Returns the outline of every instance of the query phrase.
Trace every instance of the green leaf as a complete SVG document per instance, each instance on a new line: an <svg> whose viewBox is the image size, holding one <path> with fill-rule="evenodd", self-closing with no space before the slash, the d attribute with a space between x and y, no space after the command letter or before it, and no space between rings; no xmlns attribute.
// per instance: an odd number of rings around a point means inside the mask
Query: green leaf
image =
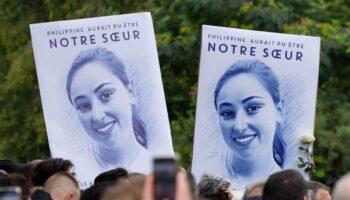
<svg viewBox="0 0 350 200"><path fill-rule="evenodd" d="M304 163L300 164L298 164L298 168L303 168L307 165Z"/></svg>
<svg viewBox="0 0 350 200"><path fill-rule="evenodd" d="M312 172L312 168L308 167L306 167L305 170L305 172L309 173Z"/></svg>
<svg viewBox="0 0 350 200"><path fill-rule="evenodd" d="M318 177L321 178L325 176L325 172L322 170L316 170L315 174L317 178Z"/></svg>
<svg viewBox="0 0 350 200"><path fill-rule="evenodd" d="M318 155L319 156L315 156L314 158L314 162L319 163L323 163L324 162L324 158L323 157Z"/></svg>

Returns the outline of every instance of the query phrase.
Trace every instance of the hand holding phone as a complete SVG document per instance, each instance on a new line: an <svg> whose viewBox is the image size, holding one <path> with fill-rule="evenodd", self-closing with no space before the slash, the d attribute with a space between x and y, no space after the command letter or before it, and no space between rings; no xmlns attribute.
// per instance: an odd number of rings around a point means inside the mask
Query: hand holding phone
<svg viewBox="0 0 350 200"><path fill-rule="evenodd" d="M184 171L178 171L176 162L174 160L175 163L175 171L171 170L174 169L174 168L170 167L171 168L165 167L169 169L170 169L167 173L176 171L175 172L174 181L174 187L170 186L165 186L169 188L174 188L175 192L173 194L170 190L170 193L174 195L172 197L170 194L170 198L174 198L176 200L192 200L192 195L189 180L188 182L187 173ZM158 171L146 177L146 179L143 194L143 200L156 200L156 197L157 198L162 198L160 193L156 194L156 188L157 186L159 191L163 186L158 185L163 182L164 184L171 182L169 178L168 181L161 180L164 178L162 175L159 182L159 178L157 182L156 183L156 173L158 177L160 177L161 176L158 175L163 173L158 173L164 168L160 167L162 168L158 170L154 169L154 171ZM169 164L174 161L168 161L162 162L164 161L156 161L162 163L160 166L170 166L168 165L174 166L173 164ZM160 165L158 164L154 164L158 166ZM159 194L159 196L157 197L155 196ZM169 193L169 191L165 193ZM172 177L172 175L169 176ZM165 199L167 198L166 196Z"/></svg>
<svg viewBox="0 0 350 200"><path fill-rule="evenodd" d="M175 159L171 158L158 158L154 159L154 178L155 176L154 185L155 200L174 200L175 194L175 184L177 167Z"/></svg>

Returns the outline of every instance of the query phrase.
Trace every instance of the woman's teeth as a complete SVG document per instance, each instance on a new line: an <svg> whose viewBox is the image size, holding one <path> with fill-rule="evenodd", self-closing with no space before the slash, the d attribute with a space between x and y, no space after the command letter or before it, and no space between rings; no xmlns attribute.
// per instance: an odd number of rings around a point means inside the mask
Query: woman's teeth
<svg viewBox="0 0 350 200"><path fill-rule="evenodd" d="M110 122L101 127L96 129L97 131L98 132L103 133L107 131L108 130L113 126L114 122Z"/></svg>
<svg viewBox="0 0 350 200"><path fill-rule="evenodd" d="M250 144L256 136L257 135L248 135L250 136L245 136L237 138L235 138L235 141L239 144L243 145Z"/></svg>

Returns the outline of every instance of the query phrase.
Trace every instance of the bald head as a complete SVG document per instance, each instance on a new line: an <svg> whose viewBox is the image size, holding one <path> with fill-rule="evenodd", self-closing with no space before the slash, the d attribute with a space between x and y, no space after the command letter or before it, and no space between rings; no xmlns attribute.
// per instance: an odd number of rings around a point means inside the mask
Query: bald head
<svg viewBox="0 0 350 200"><path fill-rule="evenodd" d="M345 175L337 182L332 194L333 200L350 200L350 173L348 173Z"/></svg>
<svg viewBox="0 0 350 200"><path fill-rule="evenodd" d="M49 193L50 193L51 197L56 200L79 200L80 196L80 191L78 183L74 177L68 173L64 172L58 172L50 177L45 183L44 186L44 190Z"/></svg>

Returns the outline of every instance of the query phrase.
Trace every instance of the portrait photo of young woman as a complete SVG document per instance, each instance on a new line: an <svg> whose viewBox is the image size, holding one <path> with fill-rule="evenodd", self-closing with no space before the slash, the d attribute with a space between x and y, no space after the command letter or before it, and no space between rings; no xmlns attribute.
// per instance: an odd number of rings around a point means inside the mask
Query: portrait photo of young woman
<svg viewBox="0 0 350 200"><path fill-rule="evenodd" d="M228 150L222 154L222 165L226 166L227 172L227 177L236 185L246 185L250 183L258 177L265 177L283 168L284 152L284 146L281 139L283 120L283 105L280 93L279 82L274 72L265 63L254 60L249 60L245 61L238 61L228 68L220 78L216 86L214 96L215 108L217 112L221 134L228 148Z"/></svg>
<svg viewBox="0 0 350 200"><path fill-rule="evenodd" d="M151 161L155 155L172 155L168 148L159 149L159 144L155 145L154 131L150 130L149 126L142 111L141 107L149 106L139 103L145 101L140 99L134 83L130 78L124 63L116 54L106 48L97 47L84 50L78 53L74 59L67 73L66 82L66 92L67 100L71 106L73 113L85 135L88 136L89 142L82 147L80 152L86 152L85 159L80 159L80 155L78 152L73 158L76 162L77 167L81 169L86 166L96 172L102 172L119 167L125 168L129 171L134 172L149 173L151 170ZM78 170L77 175L85 170ZM92 174L88 170L85 174ZM170 143L167 147L171 147Z"/></svg>
<svg viewBox="0 0 350 200"><path fill-rule="evenodd" d="M150 155L147 150L147 134L145 130L145 125L141 120L138 113L137 102L134 95L132 82L130 82L126 74L124 64L111 52L104 48L94 48L81 52L75 59L68 73L66 86L68 98L75 110L80 122L86 133L93 141L89 151L91 151L91 159L96 162L102 171L105 171L112 168L121 167L129 169L137 169L144 162L150 159Z"/></svg>

